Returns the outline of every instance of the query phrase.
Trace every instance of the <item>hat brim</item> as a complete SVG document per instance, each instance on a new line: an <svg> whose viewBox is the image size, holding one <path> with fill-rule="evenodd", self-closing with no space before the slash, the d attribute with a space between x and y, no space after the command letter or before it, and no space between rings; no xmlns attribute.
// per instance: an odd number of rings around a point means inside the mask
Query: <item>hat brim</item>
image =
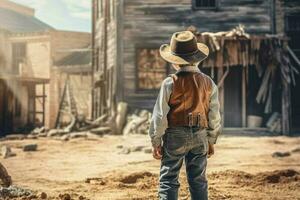
<svg viewBox="0 0 300 200"><path fill-rule="evenodd" d="M209 53L209 49L208 48L205 44L201 43L197 43L198 51L190 55L176 55L172 54L171 49L169 44L163 44L160 48L160 54L162 58L168 62L175 64L183 65L186 64L193 64L199 62L201 62L208 57Z"/></svg>

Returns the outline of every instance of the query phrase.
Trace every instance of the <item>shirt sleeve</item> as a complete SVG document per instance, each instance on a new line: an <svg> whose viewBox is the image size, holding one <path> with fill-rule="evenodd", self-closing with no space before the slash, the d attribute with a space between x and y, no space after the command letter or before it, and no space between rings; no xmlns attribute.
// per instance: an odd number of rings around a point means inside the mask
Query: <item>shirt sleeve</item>
<svg viewBox="0 0 300 200"><path fill-rule="evenodd" d="M151 139L152 146L156 147L161 145L162 139L163 134L164 136L165 131L168 126L167 115L170 109L169 105L168 104L170 98L171 92L172 94L173 81L171 77L167 77L162 83L156 102L153 111L151 122L150 121L149 135Z"/></svg>
<svg viewBox="0 0 300 200"><path fill-rule="evenodd" d="M208 126L209 124L208 133L208 140L210 144L215 144L217 139L217 138L221 132L221 125L220 106L218 96L218 88L214 82L212 80L212 92L210 98L209 108L208 119Z"/></svg>

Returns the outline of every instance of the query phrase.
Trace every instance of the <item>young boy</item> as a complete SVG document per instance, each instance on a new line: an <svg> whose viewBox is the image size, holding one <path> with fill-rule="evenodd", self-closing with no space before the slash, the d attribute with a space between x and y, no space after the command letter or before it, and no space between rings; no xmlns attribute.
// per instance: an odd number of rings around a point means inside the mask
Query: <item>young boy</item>
<svg viewBox="0 0 300 200"><path fill-rule="evenodd" d="M154 109L149 132L153 148L153 157L161 160L159 192L159 199L164 200L176 200L178 197L178 190L180 185L178 181L179 172L184 160L185 162L190 193L193 200L208 200L206 173L207 158L214 154L214 146L221 129L221 120L219 111L218 88L209 77L200 72L197 66L201 62L208 56L209 52L208 48L205 44L197 43L196 39L192 32L188 31L174 33L171 39L170 45L165 44L160 47L160 54L168 63L169 61L178 72L166 78L162 83L160 91Z"/></svg>

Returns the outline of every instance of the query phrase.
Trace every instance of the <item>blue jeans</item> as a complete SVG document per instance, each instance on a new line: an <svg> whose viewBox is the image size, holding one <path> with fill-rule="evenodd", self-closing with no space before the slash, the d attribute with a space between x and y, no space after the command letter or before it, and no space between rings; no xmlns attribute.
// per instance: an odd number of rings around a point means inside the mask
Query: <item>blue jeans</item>
<svg viewBox="0 0 300 200"><path fill-rule="evenodd" d="M178 181L179 173L184 160L185 161L187 177L191 196L191 200L207 200L208 198L206 173L207 159L208 143L207 134L206 130L200 130L199 128L189 127L178 127L174 128L168 128L165 133L163 137L163 155L161 163L160 176L159 183L159 200L178 200L178 190L180 185Z"/></svg>

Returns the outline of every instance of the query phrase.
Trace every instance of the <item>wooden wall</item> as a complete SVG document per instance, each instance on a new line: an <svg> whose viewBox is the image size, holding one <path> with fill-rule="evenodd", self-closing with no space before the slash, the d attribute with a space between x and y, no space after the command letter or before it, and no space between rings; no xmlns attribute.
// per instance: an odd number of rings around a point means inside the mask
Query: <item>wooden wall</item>
<svg viewBox="0 0 300 200"><path fill-rule="evenodd" d="M276 9L275 21L276 19L276 32L279 33L284 33L285 31L285 21L287 16L289 15L298 14L299 16L300 10L300 1L298 0L276 0L275 11Z"/></svg>
<svg viewBox="0 0 300 200"><path fill-rule="evenodd" d="M0 31L0 66L1 70L0 72L1 74L6 72L10 72L11 71L11 67L10 67L12 62L11 61L11 46L8 40L9 35L7 34L9 33Z"/></svg>
<svg viewBox="0 0 300 200"><path fill-rule="evenodd" d="M92 32L93 38L92 46L93 48L93 58L92 62L94 75L93 78L94 87L92 93L93 98L92 101L92 117L95 118L100 116L106 114L112 115L115 107L116 91L117 67L117 22L116 18L117 0L93 0L93 34Z"/></svg>
<svg viewBox="0 0 300 200"><path fill-rule="evenodd" d="M300 29L299 25L300 13L300 0L276 0L276 29L277 33L283 33L289 37L289 45L292 50L299 59L300 57ZM283 104L282 109L283 117L288 120L283 121L282 126L285 130L299 131L300 129L299 121L300 119L300 96L299 92L300 88L300 80L298 75L296 75L296 85L291 87L287 86L287 84L283 83L283 87L282 100L291 102ZM293 65L299 69L296 64ZM285 134L289 133L286 131Z"/></svg>
<svg viewBox="0 0 300 200"><path fill-rule="evenodd" d="M244 24L247 32L254 34L271 33L271 6L272 0L220 0L218 9L212 10L193 10L191 0L145 0L141 1L131 0L120 1L124 3L124 9L120 11L120 16L117 20L122 21L122 41L120 41L123 50L121 66L122 76L117 80L121 82L120 87L124 94L123 98L131 107L146 108L152 109L157 95L158 91L146 92L138 92L136 86L136 49L146 47L159 48L160 44L169 42L172 33L178 31L184 30L191 25L197 27L198 31L204 32L207 31L213 32L230 30L239 24Z"/></svg>
<svg viewBox="0 0 300 200"><path fill-rule="evenodd" d="M63 92L67 78L69 78L70 83L72 91L76 105L78 114L83 115L87 118L90 118L91 114L91 73L67 73L61 70L59 66L51 70L50 90L51 98L51 105L50 103L51 112L49 112L50 123L50 127L55 127L56 117L57 119L61 99L63 94Z"/></svg>
<svg viewBox="0 0 300 200"><path fill-rule="evenodd" d="M50 85L48 83L45 88L47 97L45 104L45 119L45 126L48 128L53 128L56 117L56 110L54 105L59 103L55 97L58 94L54 94L54 85L51 85L56 78L51 73L53 63L58 60L65 56L69 55L72 51L63 51L76 48L87 48L90 44L91 40L91 34L82 32L62 31L58 31L54 30L56 31L52 31L41 33L19 34L14 34L8 35L8 38L5 38L8 44L6 49L8 49L6 57L6 63L11 63L12 58L11 53L11 44L20 42L26 44L26 59L22 69L22 75L29 77L40 78L47 78L51 80ZM42 87L37 87L36 92L38 94L42 94ZM3 45L0 44L0 58L1 56L1 52L6 52L1 50ZM7 64L5 65L9 68L11 68L11 65ZM3 40L0 34L0 42ZM1 67L1 61L0 64Z"/></svg>
<svg viewBox="0 0 300 200"><path fill-rule="evenodd" d="M51 39L51 54L53 61L54 62L55 62L71 54L73 52L67 51L63 51L66 50L79 48L88 48L91 42L91 34L89 33L83 32L69 31L51 30L49 32Z"/></svg>

